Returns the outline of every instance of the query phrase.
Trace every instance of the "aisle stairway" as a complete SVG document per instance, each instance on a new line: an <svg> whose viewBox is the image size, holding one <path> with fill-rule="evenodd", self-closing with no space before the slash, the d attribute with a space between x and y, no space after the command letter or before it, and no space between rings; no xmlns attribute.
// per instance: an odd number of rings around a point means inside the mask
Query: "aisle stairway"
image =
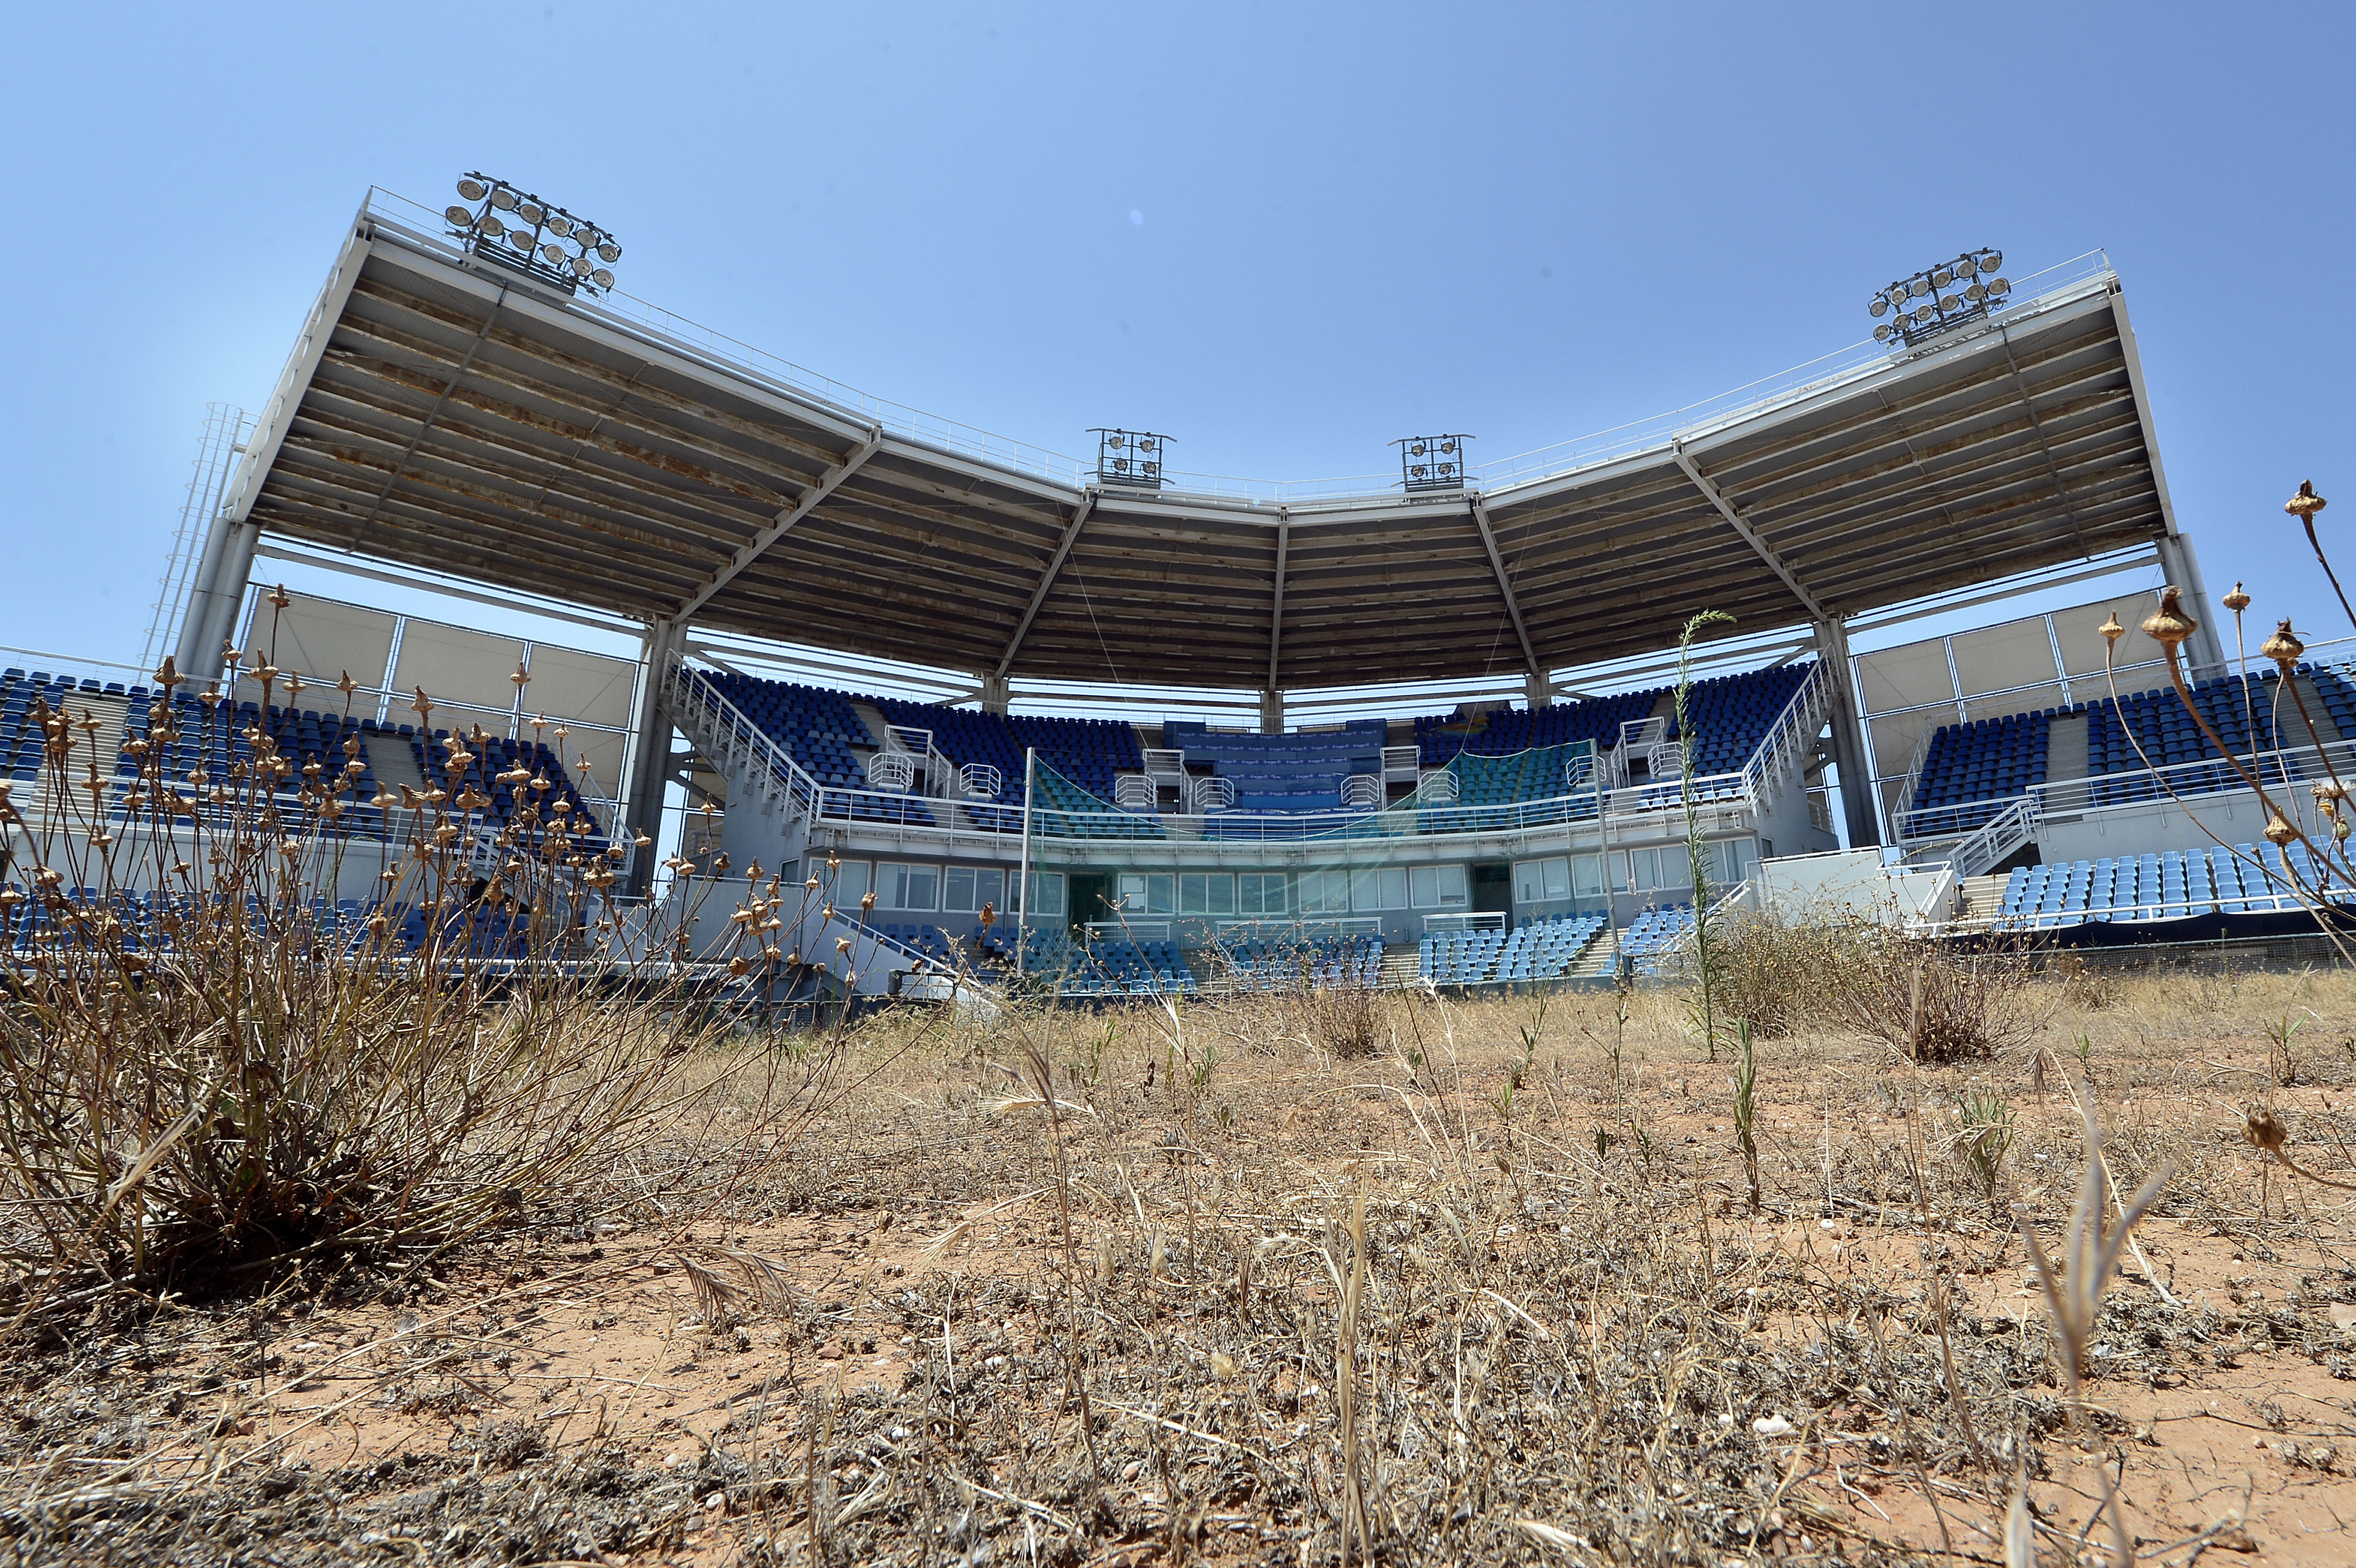
<svg viewBox="0 0 2356 1568"><path fill-rule="evenodd" d="M1568 971L1566 977L1574 980L1611 979L1614 972L1618 956L1618 931L1608 927L1591 942Z"/></svg>
<svg viewBox="0 0 2356 1568"><path fill-rule="evenodd" d="M1386 988L1414 985L1419 977L1419 955L1417 949L1401 945L1387 949L1379 972L1378 984Z"/></svg>
<svg viewBox="0 0 2356 1568"><path fill-rule="evenodd" d="M1962 908L1954 923L1957 926L1974 929L1986 929L1999 912L2009 876L2009 872L1998 872L1966 879L1962 886Z"/></svg>

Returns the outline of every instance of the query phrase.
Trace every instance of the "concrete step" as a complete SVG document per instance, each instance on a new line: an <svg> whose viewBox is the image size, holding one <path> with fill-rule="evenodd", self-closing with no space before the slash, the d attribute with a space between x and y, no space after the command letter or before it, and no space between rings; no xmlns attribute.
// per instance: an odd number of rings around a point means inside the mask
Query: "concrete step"
<svg viewBox="0 0 2356 1568"><path fill-rule="evenodd" d="M2057 715L2050 722L2046 781L2052 782L2080 779L2087 776L2091 768L2087 714Z"/></svg>
<svg viewBox="0 0 2356 1568"><path fill-rule="evenodd" d="M2312 721L2318 737L2324 741L2333 741L2343 738L2308 674L2300 673L2292 677L2299 698L2304 700L2306 715ZM2296 702L2284 705L2279 718L2287 734L2301 740L2305 739L2298 719L2298 710Z"/></svg>
<svg viewBox="0 0 2356 1568"><path fill-rule="evenodd" d="M2009 872L1989 874L1967 879L1963 885L1963 908L1959 919L1965 922L1990 922L1999 911L2004 889L2009 879Z"/></svg>
<svg viewBox="0 0 2356 1568"><path fill-rule="evenodd" d="M1387 947L1378 974L1378 985L1387 987L1412 985L1419 977L1419 953L1415 947Z"/></svg>
<svg viewBox="0 0 2356 1568"><path fill-rule="evenodd" d="M869 744L876 749L883 749L890 725L881 711L870 702L854 700L850 705L870 732Z"/></svg>
<svg viewBox="0 0 2356 1568"><path fill-rule="evenodd" d="M1618 954L1618 932L1608 927L1597 934L1580 954L1566 972L1566 977L1576 979L1610 979L1615 971Z"/></svg>
<svg viewBox="0 0 2356 1568"><path fill-rule="evenodd" d="M382 787L398 795L402 784L422 793L426 787L412 745L397 735L380 734L366 742L369 759L376 779Z"/></svg>

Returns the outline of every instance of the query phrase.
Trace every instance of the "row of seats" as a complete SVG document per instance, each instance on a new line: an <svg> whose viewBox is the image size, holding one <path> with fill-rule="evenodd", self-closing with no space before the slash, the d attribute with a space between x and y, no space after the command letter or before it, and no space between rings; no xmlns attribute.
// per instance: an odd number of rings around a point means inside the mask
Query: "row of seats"
<svg viewBox="0 0 2356 1568"><path fill-rule="evenodd" d="M1248 991L1289 990L1308 986L1371 987L1378 984L1385 944L1380 937L1370 935L1335 936L1318 938L1230 938L1217 945L1218 960L1233 987Z"/></svg>
<svg viewBox="0 0 2356 1568"><path fill-rule="evenodd" d="M1753 672L1692 682L1687 690L1687 713L1693 731L1694 772L1697 777L1734 773L1743 768L1816 667L1814 661L1792 663Z"/></svg>
<svg viewBox="0 0 2356 1568"><path fill-rule="evenodd" d="M2094 923L2135 923L2184 918L2207 913L2239 914L2276 912L2301 908L2292 880L2309 889L2323 887L2335 902L2356 898L2356 894L2336 872L2319 876L2305 846L2295 842L2286 852L2266 843L2018 868L2008 876L1994 923L2000 929L2047 929Z"/></svg>
<svg viewBox="0 0 2356 1568"><path fill-rule="evenodd" d="M1493 709L1469 713L1462 707L1453 714L1419 717L1412 722L1422 767L1441 767L1460 752L1494 756L1584 740L1607 747L1617 742L1622 722L1646 718L1668 688L1653 689L1566 703L1550 703L1536 709Z"/></svg>
<svg viewBox="0 0 2356 1568"><path fill-rule="evenodd" d="M1498 757L1469 752L1461 753L1448 764L1458 779L1457 804L1461 806L1505 805L1526 801L1555 799L1570 792L1574 775L1589 780L1593 778L1594 741L1581 741L1536 748Z"/></svg>
<svg viewBox="0 0 2356 1568"><path fill-rule="evenodd" d="M841 691L764 679L728 670L699 671L714 690L755 723L821 786L861 789L866 784L861 752L852 748L873 749L876 741L852 706L851 697Z"/></svg>
<svg viewBox="0 0 2356 1568"><path fill-rule="evenodd" d="M1689 903L1648 909L1639 913L1620 933L1619 956L1631 964L1640 973L1655 974L1662 960L1696 928L1694 907Z"/></svg>
<svg viewBox="0 0 2356 1568"><path fill-rule="evenodd" d="M533 740L485 736L466 738L465 747L470 761L463 773L450 768L449 731L436 729L428 735L402 725L399 737L406 740L421 777L455 796L468 785L492 801L485 813L505 827L521 804L535 806L542 822L549 820L554 802L565 801L575 819L596 820L555 752L543 742ZM530 784L511 784L500 777L520 768L548 783L548 788L535 791ZM594 834L586 840L590 848L603 848L604 837Z"/></svg>
<svg viewBox="0 0 2356 1568"><path fill-rule="evenodd" d="M1200 721L1167 721L1163 726L1163 744L1183 752L1189 770L1206 765L1214 775L1229 780L1234 787L1233 809L1244 813L1335 811L1341 809L1344 781L1353 775L1382 776L1382 752L1388 729L1384 720L1355 720L1335 730L1270 734L1215 731Z"/></svg>
<svg viewBox="0 0 2356 1568"><path fill-rule="evenodd" d="M874 704L891 724L931 731L936 750L958 767L982 763L996 768L1002 778L1000 800L1018 807L1022 802L1026 751L1034 749L1042 764L1087 794L1109 803L1117 773L1140 772L1143 765L1142 752L1132 726L1119 721L1028 715L1014 716L881 698Z"/></svg>
<svg viewBox="0 0 2356 1568"><path fill-rule="evenodd" d="M2088 775L2094 779L2190 763L2223 760L2221 752L2172 687L1938 728L1926 744L1912 803L1919 810L2008 799L2049 781L2051 727L2056 720L2083 717L2086 723ZM2239 675L2211 678L2191 687L2193 707L2220 741L2238 754L2308 743L2306 726L2297 720L2293 695L2282 691L2276 671L2251 674L2246 688ZM2356 736L2356 687L2339 667L2317 664L2297 667L2308 677L2331 726L2343 737ZM2152 797L2156 788L2146 779L2089 787L2090 803L2100 805Z"/></svg>
<svg viewBox="0 0 2356 1568"><path fill-rule="evenodd" d="M1419 944L1419 976L1439 985L1474 985L1494 982L1539 982L1557 979L1567 974L1608 923L1604 915L1596 912L1526 922L1512 931L1475 930L1435 933L1425 935Z"/></svg>
<svg viewBox="0 0 2356 1568"><path fill-rule="evenodd" d="M1026 747L1066 787L1041 786L1042 805L1076 812L1109 812L1118 776L1142 771L1142 752L1133 727L1118 721L998 714L763 679L732 671L700 671L705 679L823 786L863 791L875 740L853 705L869 700L890 725L930 731L935 749L954 766L988 765L1000 773L999 795L966 803L969 820L1019 831ZM1581 701L1421 717L1412 720L1422 767L1441 767L1458 756L1518 760L1512 770L1470 773L1463 805L1504 805L1564 794L1563 759L1581 741L1598 749L1617 743L1622 722L1649 716L1668 688ZM1233 810L1247 815L1337 811L1348 777L1381 774L1387 724L1368 719L1331 730L1269 735L1215 731L1200 721L1170 720L1162 727L1162 742L1235 785ZM1799 664L1695 683L1688 694L1700 772L1727 773L1740 768L1815 666ZM932 822L930 809L918 805L841 805L830 801L829 812L864 820ZM1155 837L1159 828L1071 824L1083 837Z"/></svg>
<svg viewBox="0 0 2356 1568"><path fill-rule="evenodd" d="M92 678L77 679L47 672L11 667L0 673L0 769L5 769L4 776L21 782L36 779L42 769L46 735L34 716L37 709L53 713L77 699L123 699L125 690L121 683L103 683Z"/></svg>

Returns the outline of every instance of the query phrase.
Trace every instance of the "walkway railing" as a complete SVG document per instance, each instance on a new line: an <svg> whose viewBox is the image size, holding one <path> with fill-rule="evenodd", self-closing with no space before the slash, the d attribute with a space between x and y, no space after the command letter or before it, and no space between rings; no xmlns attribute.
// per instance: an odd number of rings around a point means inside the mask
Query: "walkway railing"
<svg viewBox="0 0 2356 1568"><path fill-rule="evenodd" d="M1199 791L1186 804L1193 810L1169 813L1060 804L1044 789L1029 808L1029 830L1036 839L1308 844L1513 832L1593 822L1607 812L1615 816L1677 810L1685 798L1683 780L1604 790L1588 772L1559 795L1490 805L1435 799L1430 775L1418 795L1392 806L1300 813L1255 813L1200 809L1209 798ZM675 657L665 675L675 720L723 771L744 774L786 806L790 816L846 825L1020 836L1024 830L1025 805L1020 802L952 801L899 792L820 784L769 734L717 690L703 672ZM1779 716L1743 769L1693 780L1693 798L1709 810L1712 830L1723 827L1727 811L1752 808L1812 752L1827 691L1820 666Z"/></svg>
<svg viewBox="0 0 2356 1568"><path fill-rule="evenodd" d="M2222 795L2250 790L2242 770L2250 770L2268 790L2301 795L2321 780L2356 781L2356 741L2344 740L2240 754L2237 762L2206 759L2150 769L2100 774L2033 785L2019 795L1920 808L1899 814L1896 829L1902 843L1926 845L1978 835L2027 804L2034 821L2119 806Z"/></svg>

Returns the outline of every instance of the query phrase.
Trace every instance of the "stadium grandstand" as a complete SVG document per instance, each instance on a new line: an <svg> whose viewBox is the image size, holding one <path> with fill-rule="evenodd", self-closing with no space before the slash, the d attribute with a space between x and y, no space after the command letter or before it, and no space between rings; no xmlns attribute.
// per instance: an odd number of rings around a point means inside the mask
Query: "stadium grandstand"
<svg viewBox="0 0 2356 1568"><path fill-rule="evenodd" d="M1398 474L1312 485L1236 481L1169 469L1167 436L1108 427L1091 460L1065 457L861 394L616 292L608 236L566 258L500 242L497 218L556 210L474 176L442 212L372 190L350 226L259 417L215 418L147 659L125 667L30 656L0 678L0 741L21 807L38 791L45 717L70 712L126 760L167 736L175 773L230 768L264 734L299 765L356 769L362 797L463 792L495 827L527 804L569 813L647 900L764 867L821 891L790 943L824 987L884 992L969 965L1087 1000L1309 984L1534 985L1602 978L1671 964L1708 910L1838 894L1940 933L2261 929L2306 863L2258 849L2243 764L2298 787L2356 762L2356 655L2317 648L2286 677L2228 666L2192 549L2170 506L2120 279L2099 254L2009 282L1991 251L1941 264L1874 340L1652 422L1481 465L1454 436L1407 439ZM633 660L369 607L367 585L387 581L631 637ZM2185 647L2204 734L2145 651L2110 669L2090 639L2110 607L2134 618L2165 580L2202 624ZM1905 643L1893 629L2099 584L2086 606ZM278 561L348 576L354 601L270 594ZM250 656L265 628L312 685L262 687ZM1702 609L1736 622L1692 648L1683 704L1676 685L1680 628ZM337 830L390 845L396 814L363 806ZM149 661L167 651L190 684L159 690ZM2286 692L2313 718L2316 741L2279 715ZM875 960L818 962L854 938ZM344 901L369 910L365 865Z"/></svg>

